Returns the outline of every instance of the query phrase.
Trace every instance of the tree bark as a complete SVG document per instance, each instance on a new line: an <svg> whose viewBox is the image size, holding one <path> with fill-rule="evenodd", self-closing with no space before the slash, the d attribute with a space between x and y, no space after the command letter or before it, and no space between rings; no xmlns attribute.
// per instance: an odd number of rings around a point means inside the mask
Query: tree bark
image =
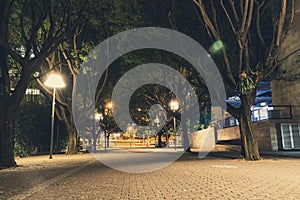
<svg viewBox="0 0 300 200"><path fill-rule="evenodd" d="M14 123L17 110L24 95L26 90L26 86L27 86L30 80L30 73L24 70L23 75L13 91L13 95L9 96L9 94L5 94L0 96L0 167L13 167L17 165L14 159Z"/></svg>
<svg viewBox="0 0 300 200"><path fill-rule="evenodd" d="M13 167L17 165L14 159L14 141L13 137L14 131L14 118L15 114L12 111L12 106L11 108L12 103L9 96L10 94L10 84L8 72L8 53L6 52L4 47L0 45L0 105L0 168ZM6 0L7 1L1 1L0 6L0 41L2 42L7 41L8 37L8 15L10 2Z"/></svg>
<svg viewBox="0 0 300 200"><path fill-rule="evenodd" d="M68 107L68 110L70 114L70 123L73 128L70 130L69 131L69 141L67 153L68 155L77 153L77 148L76 150L77 142L77 128L76 128L73 116L73 112L72 107ZM74 94L77 82L77 78L75 73L72 73L73 84L72 87L72 97Z"/></svg>
<svg viewBox="0 0 300 200"><path fill-rule="evenodd" d="M56 114L59 120L63 122L66 125L69 137L66 154L69 155L71 155L77 153L77 130L75 125L74 120L70 106L66 106L60 105L56 110Z"/></svg>
<svg viewBox="0 0 300 200"><path fill-rule="evenodd" d="M109 147L110 141L109 142L110 134L111 133L107 133L106 140L106 147Z"/></svg>
<svg viewBox="0 0 300 200"><path fill-rule="evenodd" d="M77 131L75 126L74 123L66 123L67 128L69 135L68 133L69 137L69 141L68 143L67 150L66 154L71 155L76 153L77 151L77 147L76 149L77 143Z"/></svg>
<svg viewBox="0 0 300 200"><path fill-rule="evenodd" d="M242 104L240 108L240 114L238 117L241 139L241 154L245 160L260 160L261 158L259 152L258 145L256 139L255 139L252 125L250 105L252 105L253 104L248 104L249 95L243 95L241 98Z"/></svg>
<svg viewBox="0 0 300 200"><path fill-rule="evenodd" d="M9 111L12 110L4 103L5 104L1 104L0 111L0 162L0 168L4 168L15 167L16 163L14 157L14 137L13 139L14 131L14 113ZM1 101L2 103L5 101Z"/></svg>
<svg viewBox="0 0 300 200"><path fill-rule="evenodd" d="M96 153L97 147L97 143L96 145L97 140L97 136L96 129L94 129L93 134L93 152Z"/></svg>
<svg viewBox="0 0 300 200"><path fill-rule="evenodd" d="M182 133L182 140L183 144L182 145L184 149L185 152L191 152L190 143L189 137L189 133L187 127L185 126L181 127L183 128ZM177 139L180 137L176 137Z"/></svg>
<svg viewBox="0 0 300 200"><path fill-rule="evenodd" d="M158 133L158 147L161 148L163 147L162 142L162 133Z"/></svg>

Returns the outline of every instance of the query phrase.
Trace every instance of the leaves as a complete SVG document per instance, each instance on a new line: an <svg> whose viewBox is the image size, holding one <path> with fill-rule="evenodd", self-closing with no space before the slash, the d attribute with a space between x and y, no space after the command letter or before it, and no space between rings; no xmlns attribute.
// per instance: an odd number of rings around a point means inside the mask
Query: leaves
<svg viewBox="0 0 300 200"><path fill-rule="evenodd" d="M251 77L247 76L246 72L242 72L239 76L240 79L238 83L237 84L237 90L239 94L244 95L250 94L255 87L254 83Z"/></svg>

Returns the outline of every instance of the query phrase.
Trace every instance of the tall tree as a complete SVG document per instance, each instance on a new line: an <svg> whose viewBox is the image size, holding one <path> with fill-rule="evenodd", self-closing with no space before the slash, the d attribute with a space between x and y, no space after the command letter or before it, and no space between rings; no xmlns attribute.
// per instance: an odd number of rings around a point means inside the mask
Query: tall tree
<svg viewBox="0 0 300 200"><path fill-rule="evenodd" d="M276 60L277 54L286 33L292 21L292 16L294 11L293 7L294 1L281 0L273 1L257 0L225 1L221 0L217 1L192 0L197 8L197 13L199 16L199 24L206 31L206 35L202 38L210 42L210 46L206 46L209 50L223 76L223 80L227 88L227 92L228 96L235 95L239 96L241 103L240 107L234 107L228 103L227 107L229 112L238 119L240 128L241 139L242 147L241 152L246 160L259 160L260 156L257 143L254 136L251 117L251 107L255 99L257 83L269 77L276 67Z"/></svg>
<svg viewBox="0 0 300 200"><path fill-rule="evenodd" d="M14 157L14 123L16 112L28 85L32 78L32 74L36 71L43 60L57 48L60 43L69 39L80 22L84 13L85 6L85 1L73 1L71 0L57 1L52 0L48 1L18 1L2 0L0 7L0 46L1 50L0 67L1 84L0 105L0 167L8 167L17 166ZM20 71L19 70L20 77L13 89L10 81L12 77L10 72L11 66L8 65L8 57L18 62ZM25 50L22 54L18 51L21 47Z"/></svg>
<svg viewBox="0 0 300 200"><path fill-rule="evenodd" d="M133 28L138 23L139 17L138 13L133 14L137 8L136 2L102 1L102 2L90 0L87 5L88 12L82 25L76 29L70 41L65 42L56 49L51 55L46 58L46 64L42 66L42 76L50 70L55 70L59 69L67 80L68 84L67 88L56 94L57 101L56 114L61 121L66 124L69 135L69 140L67 150L67 154L72 154L76 152L77 134L76 128L74 122L72 110L72 100L71 98L75 88L77 80L77 73L79 70L80 66L89 52L100 42L110 36L124 30ZM96 96L96 102L100 102L104 103L110 97L104 97L103 90L107 80L108 71L107 69L103 79L99 85ZM51 98L51 91L44 87L43 83L40 79L39 81L42 90L49 94L49 98ZM93 116L82 116L82 120L95 120ZM107 124L106 129L108 130L109 126ZM94 137L97 137L94 130Z"/></svg>

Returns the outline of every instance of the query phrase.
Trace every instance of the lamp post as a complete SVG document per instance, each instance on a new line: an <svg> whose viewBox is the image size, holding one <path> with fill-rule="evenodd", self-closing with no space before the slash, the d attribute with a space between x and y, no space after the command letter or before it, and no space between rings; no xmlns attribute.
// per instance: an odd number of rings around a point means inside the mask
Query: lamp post
<svg viewBox="0 0 300 200"><path fill-rule="evenodd" d="M155 127L157 132L157 136L158 136L158 125L160 123L160 120L159 119L158 116L155 117L154 122L155 123L156 127ZM155 137L155 141L154 141L156 146L156 137ZM160 143L158 142L158 143ZM159 144L158 145L159 145Z"/></svg>
<svg viewBox="0 0 300 200"><path fill-rule="evenodd" d="M176 141L177 143L176 138L176 123L175 112L179 109L179 105L177 101L176 100L172 100L170 103L170 107L171 109L174 113L174 118L173 116L174 124L174 130L173 128L174 134L174 139L175 151L176 149Z"/></svg>
<svg viewBox="0 0 300 200"><path fill-rule="evenodd" d="M105 113L104 113L106 117L105 124L105 138L104 136L105 142L105 151L108 146L109 148L109 142L107 130L108 116L110 114L110 110L113 108L113 104L110 100L106 105L105 108L106 106L105 111Z"/></svg>
<svg viewBox="0 0 300 200"><path fill-rule="evenodd" d="M55 102L56 88L60 88L65 87L65 83L64 83L62 78L59 74L53 73L54 74L50 74L44 84L48 87L54 88L53 89L53 93L52 106L51 123L51 131L50 148L50 154L49 159L52 159L53 149L53 145L54 127L54 120Z"/></svg>
<svg viewBox="0 0 300 200"><path fill-rule="evenodd" d="M132 136L133 126L129 123L127 126L127 131L129 135L130 147L131 149L132 145Z"/></svg>
<svg viewBox="0 0 300 200"><path fill-rule="evenodd" d="M95 119L94 130L94 139L93 143L94 149L94 154L96 151L96 144L97 136L96 138L97 134L97 122L100 122L103 118L102 114L101 113L97 113L96 111L95 115Z"/></svg>
<svg viewBox="0 0 300 200"><path fill-rule="evenodd" d="M142 121L141 117L142 119L141 114L138 114L140 115L135 119L138 119L138 125L141 126L141 122ZM144 132L143 130L142 136L143 142L143 146L145 142L144 136ZM138 112L141 113L142 109L140 108L137 109Z"/></svg>

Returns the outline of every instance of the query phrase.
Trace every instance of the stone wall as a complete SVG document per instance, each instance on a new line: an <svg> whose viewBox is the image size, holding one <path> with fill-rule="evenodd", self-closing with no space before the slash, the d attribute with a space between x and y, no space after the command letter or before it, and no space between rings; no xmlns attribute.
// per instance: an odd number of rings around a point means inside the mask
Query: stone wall
<svg viewBox="0 0 300 200"><path fill-rule="evenodd" d="M218 134L217 135L218 141L235 140L240 139L240 133L239 128L238 126L234 126L232 127L224 128L217 131Z"/></svg>
<svg viewBox="0 0 300 200"><path fill-rule="evenodd" d="M194 152L202 152L207 153L211 151L215 146L216 142L216 132L214 127L210 127L208 128L203 130L197 131L191 134L189 134L190 146L191 150Z"/></svg>
<svg viewBox="0 0 300 200"><path fill-rule="evenodd" d="M253 127L255 136L258 142L259 149L262 150L273 150L272 143L275 141L271 142L270 130L274 125L274 124L268 121L260 121L262 122L257 122L253 123ZM240 135L239 126L233 126L235 127L231 127L218 130L217 135L218 141L225 140L233 140L240 139Z"/></svg>
<svg viewBox="0 0 300 200"><path fill-rule="evenodd" d="M259 148L261 150L272 150L271 138L270 133L270 127L273 125L268 121L263 121L261 122L255 122L253 125L255 137L257 139Z"/></svg>
<svg viewBox="0 0 300 200"><path fill-rule="evenodd" d="M295 12L294 21L287 35L283 41L278 54L278 70L275 75L275 80L271 81L272 95L272 105L293 105L293 119L289 120L284 120L284 122L300 122L300 59L300 5L300 1L295 1Z"/></svg>

